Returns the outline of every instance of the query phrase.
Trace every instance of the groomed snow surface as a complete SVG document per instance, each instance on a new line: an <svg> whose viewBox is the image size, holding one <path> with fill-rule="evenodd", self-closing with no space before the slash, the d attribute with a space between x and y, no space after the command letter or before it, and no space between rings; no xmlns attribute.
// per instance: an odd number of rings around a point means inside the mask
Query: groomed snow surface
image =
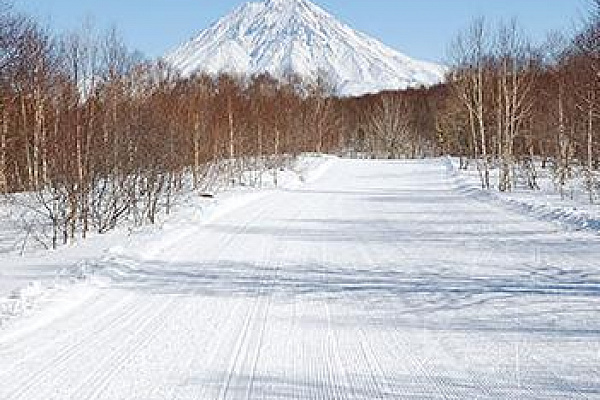
<svg viewBox="0 0 600 400"><path fill-rule="evenodd" d="M22 399L354 399L393 398L412 399L529 399L600 398L600 239L597 232L566 230L560 225L466 192L445 160L409 161L334 160L319 178L287 189L266 191L202 222L179 219L179 229L166 228L125 244L88 264L87 277L58 291L24 317L15 319L0 331L0 399Z"/></svg>

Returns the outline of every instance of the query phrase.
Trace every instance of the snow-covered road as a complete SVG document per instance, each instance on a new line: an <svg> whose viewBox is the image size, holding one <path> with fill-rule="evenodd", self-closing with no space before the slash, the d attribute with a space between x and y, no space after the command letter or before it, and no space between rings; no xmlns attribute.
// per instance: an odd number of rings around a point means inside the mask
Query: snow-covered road
<svg viewBox="0 0 600 400"><path fill-rule="evenodd" d="M0 399L263 399L371 399L375 398L526 399L600 398L600 239L592 233L563 231L558 225L541 221L471 198L456 188L442 161L399 162L339 160L319 179L296 190L275 191L195 229L189 229L165 246L115 257L97 272L111 281L109 285L74 290L70 308L49 305L28 330L0 331Z"/></svg>

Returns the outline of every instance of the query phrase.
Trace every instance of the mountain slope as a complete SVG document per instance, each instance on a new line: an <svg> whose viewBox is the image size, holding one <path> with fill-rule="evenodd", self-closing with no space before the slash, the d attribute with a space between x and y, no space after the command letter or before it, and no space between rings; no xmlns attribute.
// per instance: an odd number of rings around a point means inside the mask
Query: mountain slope
<svg viewBox="0 0 600 400"><path fill-rule="evenodd" d="M278 78L293 73L306 77L323 76L333 84L340 95L357 95L389 89L401 89L412 86L436 84L442 80L444 69L438 65L414 60L384 45L380 42L343 24L319 7L307 0L268 0L261 2L246 3L221 19L194 39L180 47L166 57L166 61L181 71L185 77L199 71L213 74L224 72L245 75L268 73Z"/></svg>

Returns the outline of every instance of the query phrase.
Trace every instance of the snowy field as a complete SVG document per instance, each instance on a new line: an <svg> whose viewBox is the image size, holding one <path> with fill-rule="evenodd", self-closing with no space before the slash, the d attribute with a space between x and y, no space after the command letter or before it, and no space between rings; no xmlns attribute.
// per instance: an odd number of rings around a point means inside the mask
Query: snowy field
<svg viewBox="0 0 600 400"><path fill-rule="evenodd" d="M600 398L600 235L592 229L570 229L529 210L468 188L469 181L454 172L445 160L411 161L332 160L311 179L283 189L228 197L207 216L197 216L192 201L160 229L130 236L115 234L44 256L20 257L8 254L0 259L0 277L14 298L41 298L17 318L7 318L0 332L0 399L305 399L565 399ZM32 281L46 283L30 285L16 294L12 286Z"/></svg>
<svg viewBox="0 0 600 400"><path fill-rule="evenodd" d="M283 170L247 171L242 178L242 182L235 187L229 187L226 182L216 182L212 189L218 194L214 199L201 196L190 188L178 197L174 210L167 216L161 215L156 225L138 227L126 221L117 229L102 235L90 233L88 239L81 241L74 246L63 246L55 251L46 251L43 242L49 245L48 239L38 229L30 233L28 228L37 218L31 207L0 198L0 328L9 325L15 319L31 313L43 302L57 293L72 288L73 284L88 280L90 270L99 263L103 263L107 255L118 253L125 247L129 254L136 252L146 256L158 252L184 237L190 229L195 230L198 226L268 194L275 189L273 177L276 173L278 188L292 189L317 178L324 173L333 157L325 155L307 155L299 157Z"/></svg>

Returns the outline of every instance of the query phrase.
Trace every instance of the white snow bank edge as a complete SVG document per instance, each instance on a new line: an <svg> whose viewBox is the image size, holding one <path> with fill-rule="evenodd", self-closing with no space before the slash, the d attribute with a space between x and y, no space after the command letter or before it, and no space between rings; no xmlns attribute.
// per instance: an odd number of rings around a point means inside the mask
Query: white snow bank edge
<svg viewBox="0 0 600 400"><path fill-rule="evenodd" d="M0 298L0 332L20 318L25 317L33 313L40 308L42 304L49 301L59 295L78 285L84 284L90 281L90 276L87 272L92 268L93 262L83 260L70 267L64 268L56 272L55 276L51 279L32 281L28 282L26 286L13 290L9 296L5 298ZM6 341L7 337L2 336L2 341Z"/></svg>
<svg viewBox="0 0 600 400"><path fill-rule="evenodd" d="M470 182L461 175L456 163L451 157L446 157L444 161L447 173L453 182L453 188L459 192L473 198L486 201L492 201L513 211L528 215L539 220L556 223L565 229L577 231L584 230L600 234L600 219L591 216L582 211L561 207L553 206L549 204L534 204L521 199L510 198L498 193L491 191L486 191Z"/></svg>

